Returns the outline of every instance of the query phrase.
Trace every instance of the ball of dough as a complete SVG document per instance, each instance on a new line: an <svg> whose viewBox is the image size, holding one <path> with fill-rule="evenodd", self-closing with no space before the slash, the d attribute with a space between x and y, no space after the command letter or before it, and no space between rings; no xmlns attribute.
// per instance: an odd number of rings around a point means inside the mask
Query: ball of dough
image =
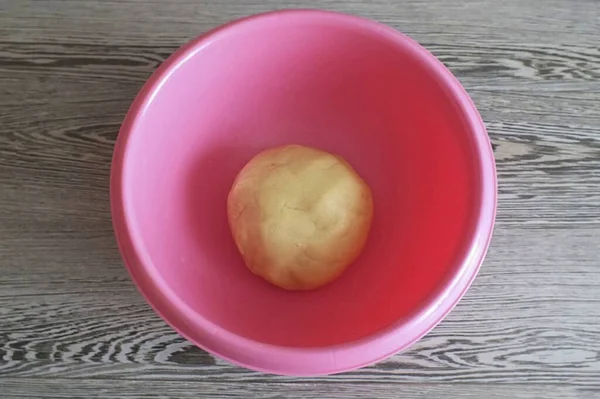
<svg viewBox="0 0 600 399"><path fill-rule="evenodd" d="M235 180L228 197L228 219L235 242L247 266L253 273L282 288L289 290L308 290L317 288L334 280L357 258L364 246L371 224L373 212L372 194L369 187L343 158L323 151L298 145L290 145L266 150L254 157L240 172Z"/></svg>

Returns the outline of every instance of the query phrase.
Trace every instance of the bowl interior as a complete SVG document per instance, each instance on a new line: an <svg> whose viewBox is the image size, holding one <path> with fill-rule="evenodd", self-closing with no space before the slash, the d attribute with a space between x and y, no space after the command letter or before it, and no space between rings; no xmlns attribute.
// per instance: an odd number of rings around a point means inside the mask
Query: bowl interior
<svg viewBox="0 0 600 399"><path fill-rule="evenodd" d="M435 305L433 300L454 275L473 238L474 226L480 210L481 170L471 131L452 94L414 48L383 37L376 31L317 18L270 19L263 23L242 23L214 34L187 52L184 60L173 65L150 95L152 99L139 113L128 138L123 174L125 209L131 227L138 236L139 249L152 261L142 267L152 268L192 311L227 331L258 342L290 347L321 347L351 342L375 333ZM375 213L370 237L360 258L336 282L312 292L286 292L249 273L234 245L227 222L226 197L236 174L253 155L268 147L293 143L306 145L337 153L346 158L373 189Z"/></svg>

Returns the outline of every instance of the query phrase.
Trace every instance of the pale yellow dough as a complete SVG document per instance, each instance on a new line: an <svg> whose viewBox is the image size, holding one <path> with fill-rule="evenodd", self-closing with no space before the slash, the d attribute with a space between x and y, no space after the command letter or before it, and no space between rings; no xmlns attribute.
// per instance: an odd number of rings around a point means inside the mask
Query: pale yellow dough
<svg viewBox="0 0 600 399"><path fill-rule="evenodd" d="M266 150L254 157L239 173L228 196L228 219L235 242L247 266L253 273L282 288L289 290L308 290L317 288L334 280L356 259L364 247L372 221L373 205L370 188L343 158L326 152L298 145L290 145Z"/></svg>

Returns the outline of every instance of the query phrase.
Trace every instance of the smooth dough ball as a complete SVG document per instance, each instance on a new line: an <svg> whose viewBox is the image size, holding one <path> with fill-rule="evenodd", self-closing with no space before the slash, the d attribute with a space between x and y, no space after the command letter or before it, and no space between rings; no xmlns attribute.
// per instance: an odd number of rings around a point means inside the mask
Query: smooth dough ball
<svg viewBox="0 0 600 399"><path fill-rule="evenodd" d="M228 197L228 219L235 242L247 266L253 273L282 288L289 290L308 290L317 288L334 280L356 259L364 247L372 221L373 209L372 195L369 187L343 158L326 152L298 145L290 145L266 150L254 157L240 172L235 180Z"/></svg>

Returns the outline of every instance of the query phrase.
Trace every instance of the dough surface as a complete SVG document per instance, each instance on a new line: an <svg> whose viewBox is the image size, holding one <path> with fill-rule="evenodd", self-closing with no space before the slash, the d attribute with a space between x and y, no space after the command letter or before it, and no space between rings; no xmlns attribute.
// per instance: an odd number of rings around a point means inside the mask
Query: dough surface
<svg viewBox="0 0 600 399"><path fill-rule="evenodd" d="M344 159L336 155L304 146L290 145L266 150L258 154L240 171L229 193L227 204L229 224L236 244L247 266L253 273L282 288L289 290L308 290L317 288L334 280L356 259L364 247L372 221L373 205L370 188Z"/></svg>

